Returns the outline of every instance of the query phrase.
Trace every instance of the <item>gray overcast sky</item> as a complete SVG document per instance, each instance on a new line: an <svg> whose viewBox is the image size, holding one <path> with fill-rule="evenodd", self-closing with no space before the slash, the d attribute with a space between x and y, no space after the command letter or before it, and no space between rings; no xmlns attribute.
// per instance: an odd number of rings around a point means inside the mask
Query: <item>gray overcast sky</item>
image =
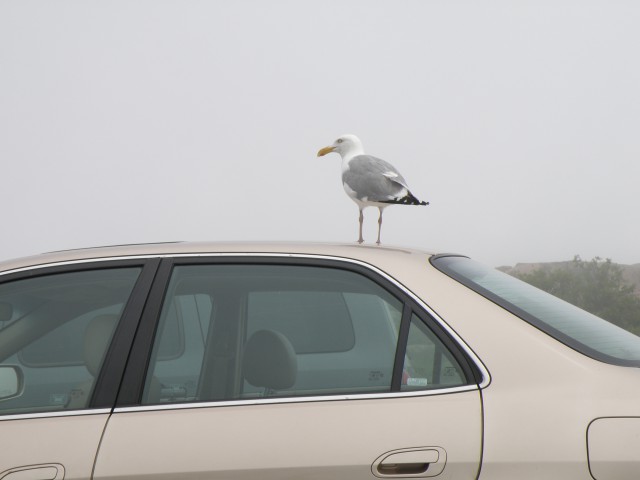
<svg viewBox="0 0 640 480"><path fill-rule="evenodd" d="M60 249L109 244L180 240L290 240L354 242L357 237L357 208L341 189L339 155L316 158L316 152L344 132L359 135L367 152L390 161L403 173L415 195L432 203L427 207L389 207L385 212L382 243L465 253L493 265L599 256L623 263L640 263L640 194L640 4L637 0L433 1L162 1L58 1L0 0L0 159L2 166L0 259ZM365 240L375 242L377 210L365 210Z"/></svg>

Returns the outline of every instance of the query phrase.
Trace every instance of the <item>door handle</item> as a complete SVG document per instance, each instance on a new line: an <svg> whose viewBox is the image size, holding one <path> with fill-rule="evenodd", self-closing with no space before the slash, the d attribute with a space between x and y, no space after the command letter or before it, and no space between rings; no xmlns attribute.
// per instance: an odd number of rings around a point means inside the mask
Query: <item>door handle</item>
<svg viewBox="0 0 640 480"><path fill-rule="evenodd" d="M446 451L440 447L423 447L390 451L378 457L372 466L372 473L379 478L393 477L402 478L415 478L434 477L442 473L446 464Z"/></svg>
<svg viewBox="0 0 640 480"><path fill-rule="evenodd" d="M59 464L40 464L20 467L0 472L0 480L62 480L64 477L65 471L63 466Z"/></svg>

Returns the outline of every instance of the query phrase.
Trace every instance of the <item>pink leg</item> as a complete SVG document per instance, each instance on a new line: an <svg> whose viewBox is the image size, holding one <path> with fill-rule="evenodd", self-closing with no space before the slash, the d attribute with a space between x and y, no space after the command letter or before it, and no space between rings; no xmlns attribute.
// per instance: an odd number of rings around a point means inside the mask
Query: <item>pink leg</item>
<svg viewBox="0 0 640 480"><path fill-rule="evenodd" d="M363 210L361 207L359 210L359 236L358 243L361 244L364 242L362 231L363 227Z"/></svg>
<svg viewBox="0 0 640 480"><path fill-rule="evenodd" d="M381 242L380 240L381 230L382 220L383 208L379 208L380 216L379 214L378 225L379 225L378 232L377 243L379 246Z"/></svg>

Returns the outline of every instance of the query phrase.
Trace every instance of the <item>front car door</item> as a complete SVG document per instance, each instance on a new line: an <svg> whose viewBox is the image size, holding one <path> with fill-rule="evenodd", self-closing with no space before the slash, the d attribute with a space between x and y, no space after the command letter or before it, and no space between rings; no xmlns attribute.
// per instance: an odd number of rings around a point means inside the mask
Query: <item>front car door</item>
<svg viewBox="0 0 640 480"><path fill-rule="evenodd" d="M72 264L50 268L36 268L0 275L0 371L3 383L0 387L0 475L3 480L34 479L90 478L99 442L115 400L125 361L144 301L133 301L150 288L152 276L142 263L116 262L112 264ZM109 363L109 372L105 372L102 367Z"/></svg>
<svg viewBox="0 0 640 480"><path fill-rule="evenodd" d="M287 478L368 479L374 478L439 478L476 479L481 461L482 417L479 385L483 375L454 337L425 306L420 304L386 275L356 262L332 259L259 257L164 260L151 296L154 302L145 310L115 412L109 420L95 466L95 479L181 478L185 479L246 478L278 479Z"/></svg>

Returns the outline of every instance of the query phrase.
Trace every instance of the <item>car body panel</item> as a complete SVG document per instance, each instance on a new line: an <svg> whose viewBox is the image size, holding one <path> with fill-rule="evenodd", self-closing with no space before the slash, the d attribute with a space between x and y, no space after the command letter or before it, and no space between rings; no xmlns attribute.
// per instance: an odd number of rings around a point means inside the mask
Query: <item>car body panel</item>
<svg viewBox="0 0 640 480"><path fill-rule="evenodd" d="M98 413L79 415L69 412L63 415L40 417L31 415L29 419L22 416L0 416L0 478L8 480L16 479L49 478L86 479L91 478L95 458L103 431L109 417L109 410Z"/></svg>
<svg viewBox="0 0 640 480"><path fill-rule="evenodd" d="M143 408L113 413L101 446L94 479L135 480L150 475L154 478L269 479L297 478L370 479L372 466L379 456L389 451L414 447L440 447L446 451L447 463L440 478L476 479L481 453L481 410L478 390L445 395L390 397L384 395L364 400L344 400L297 402L293 399L279 403L261 401L251 405L216 405L170 410ZM145 450L137 449L136 445L146 445Z"/></svg>
<svg viewBox="0 0 640 480"><path fill-rule="evenodd" d="M123 245L59 251L15 259L7 260L0 262L0 273L28 268L36 268L41 266L72 262L76 262L111 259L116 258L209 255L220 255L236 254L241 255L264 254L286 255L290 254L332 256L350 259L359 259L364 261L378 259L382 260L387 256L430 256L431 253L406 248L379 246L364 246L353 244L263 242L168 242L163 243Z"/></svg>
<svg viewBox="0 0 640 480"><path fill-rule="evenodd" d="M439 478L473 478L488 479L566 479L609 478L608 470L625 479L637 475L636 461L620 461L615 450L598 447L591 456L599 465L590 470L588 444L606 446L615 441L616 426L599 418L640 418L640 369L606 364L579 353L434 268L429 263L433 253L400 248L331 244L247 243L170 243L100 248L53 253L0 263L0 276L27 273L40 267L135 258L166 258L263 257L297 259L311 258L336 260L367 266L395 283L450 334L482 372L478 387L424 394L388 394L334 398L288 399L149 407L114 406L96 462L96 478L139 478L145 474L166 478L299 478L372 478L374 463L396 452L446 451L447 463ZM26 415L17 420L0 416L0 437L6 446L16 434L28 439L27 429L57 431L69 418L76 426L86 422L89 437L75 453L92 457L81 461L80 467L70 466L74 455L66 450L76 440L52 446L51 455L33 453L22 439L8 451L22 452L8 460L1 455L0 471L58 462L69 472L84 472L93 459L107 415L55 416ZM636 434L636 422L625 426L630 437Z"/></svg>
<svg viewBox="0 0 640 480"><path fill-rule="evenodd" d="M481 478L502 479L554 478L573 479L589 478L586 445L586 430L593 419L607 414L636 416L640 414L640 404L633 399L640 398L640 369L612 366L592 359L567 347L546 334L455 281L440 279L420 286L409 284L441 317L450 320L457 333L464 339L474 339L468 343L491 373L491 384L482 391L485 421L483 466Z"/></svg>

